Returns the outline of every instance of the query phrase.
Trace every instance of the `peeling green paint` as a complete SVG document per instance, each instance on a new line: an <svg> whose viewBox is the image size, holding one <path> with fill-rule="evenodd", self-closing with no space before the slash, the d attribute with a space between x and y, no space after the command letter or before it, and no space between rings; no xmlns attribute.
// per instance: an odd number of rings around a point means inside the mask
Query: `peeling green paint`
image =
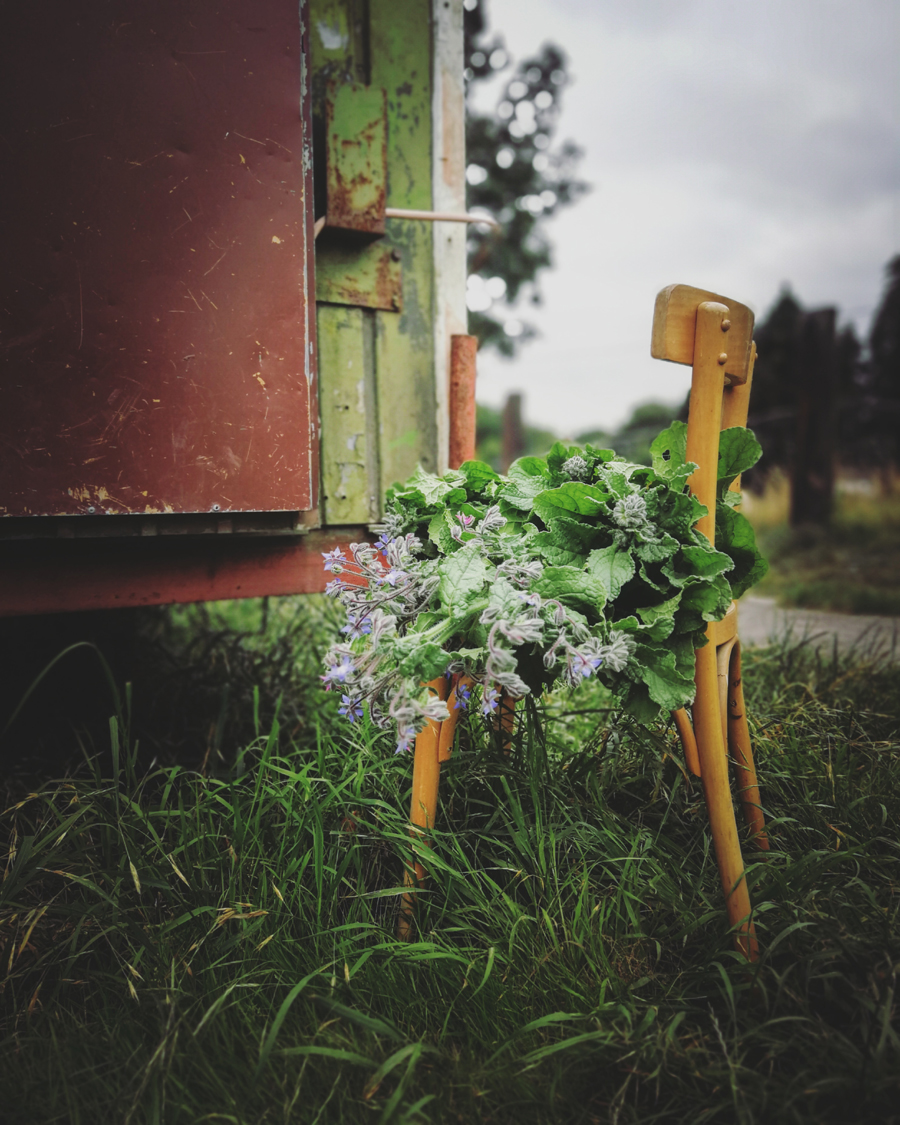
<svg viewBox="0 0 900 1125"><path fill-rule="evenodd" d="M428 469L437 469L437 434L434 344L434 279L433 240L430 224L388 219L387 238L373 244L398 250L402 272L402 312L367 311L320 305L318 314L320 398L325 519L331 524L378 518L367 497L375 492L379 506L386 487L409 476L419 462ZM331 29L324 37L317 31L313 36L313 83L320 98L328 81L365 82L387 91L387 207L430 209L432 204L431 0L368 0L368 35L363 24L364 0L311 0L311 24ZM365 247L337 249L325 242L317 250L317 268L328 281L328 294L333 300L351 276L362 277ZM352 452L346 444L360 429L351 404L353 388L347 372L366 362L365 443L356 437Z"/></svg>
<svg viewBox="0 0 900 1125"><path fill-rule="evenodd" d="M379 512L377 434L372 338L374 334L373 314L360 308L320 305L317 311L317 322L320 366L328 372L328 379L320 379L320 399L322 474L322 502L324 520L328 525L366 523L377 518Z"/></svg>

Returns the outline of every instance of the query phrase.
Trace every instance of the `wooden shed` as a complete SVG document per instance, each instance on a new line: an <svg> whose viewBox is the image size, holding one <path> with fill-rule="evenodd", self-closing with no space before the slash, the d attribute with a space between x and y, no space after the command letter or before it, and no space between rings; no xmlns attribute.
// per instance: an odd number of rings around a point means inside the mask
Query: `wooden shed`
<svg viewBox="0 0 900 1125"><path fill-rule="evenodd" d="M447 457L446 402L451 334L465 332L465 227L389 216L392 210L464 211L462 0L81 0L33 0L5 11L0 176L0 616L314 591L324 588L320 551L361 536L379 516L384 488L421 465L442 470Z"/></svg>

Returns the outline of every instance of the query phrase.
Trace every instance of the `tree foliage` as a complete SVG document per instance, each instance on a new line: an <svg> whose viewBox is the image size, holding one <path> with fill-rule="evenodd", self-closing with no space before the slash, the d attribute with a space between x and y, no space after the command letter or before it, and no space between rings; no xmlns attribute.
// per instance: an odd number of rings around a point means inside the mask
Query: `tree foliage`
<svg viewBox="0 0 900 1125"><path fill-rule="evenodd" d="M845 325L835 336L836 456L839 463L867 468L884 467L900 459L900 255L886 265L886 285L867 338L861 342L852 325ZM795 458L798 368L802 361L803 323L808 311L786 286L766 316L756 326L755 337L759 354L754 374L749 423L760 437L765 454L746 482L753 487L761 486L767 471L775 467L790 468ZM687 402L679 415L687 417Z"/></svg>
<svg viewBox="0 0 900 1125"><path fill-rule="evenodd" d="M487 211L501 223L502 231L470 226L468 244L470 329L484 347L490 346L511 357L520 344L534 335L534 328L512 311L521 295L537 305L542 301L537 275L552 264L552 248L546 234L546 220L588 190L588 185L576 178L575 169L583 152L569 140L554 146L562 93L568 82L566 55L558 46L546 42L536 54L521 61L511 72L492 113L481 112L475 105L475 89L513 65L501 35L488 35L485 0L465 0L465 51L467 90L467 124L466 128L468 200L470 208Z"/></svg>

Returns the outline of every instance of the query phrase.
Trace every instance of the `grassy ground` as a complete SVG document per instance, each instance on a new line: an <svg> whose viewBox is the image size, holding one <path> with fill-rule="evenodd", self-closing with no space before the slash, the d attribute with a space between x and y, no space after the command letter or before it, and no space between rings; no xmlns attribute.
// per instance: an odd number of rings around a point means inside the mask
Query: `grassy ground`
<svg viewBox="0 0 900 1125"><path fill-rule="evenodd" d="M756 528L760 545L770 564L770 572L755 592L775 596L782 605L850 613L900 615L900 482L893 480L893 488L885 494L878 481L844 481L844 488L837 491L834 517L829 528L790 529L787 524L789 492L786 476L775 474L761 497L750 496L744 508Z"/></svg>
<svg viewBox="0 0 900 1125"><path fill-rule="evenodd" d="M244 638L214 615L151 619L145 639L167 656L150 692L136 689L109 722L104 758L59 782L11 784L2 828L9 845L0 892L0 1104L4 1121L13 1122L570 1122L900 1122L900 1056L896 996L900 949L900 668L830 662L799 646L757 650L744 666L773 850L767 863L746 850L763 957L751 970L736 958L729 941L699 786L684 775L672 730L636 728L609 711L600 691L552 700L521 717L512 756L506 760L489 730L472 720L442 781L440 827L424 852L432 879L420 897L414 942L395 940L398 884L411 849L405 821L411 768L376 731L346 725L316 686L314 651L329 623L323 610L274 601L265 635L257 607L244 606ZM139 726L157 763L132 745ZM20 742L41 717L24 709ZM243 685L221 705L224 683ZM283 638L307 638L292 655ZM185 711L168 741L163 728Z"/></svg>

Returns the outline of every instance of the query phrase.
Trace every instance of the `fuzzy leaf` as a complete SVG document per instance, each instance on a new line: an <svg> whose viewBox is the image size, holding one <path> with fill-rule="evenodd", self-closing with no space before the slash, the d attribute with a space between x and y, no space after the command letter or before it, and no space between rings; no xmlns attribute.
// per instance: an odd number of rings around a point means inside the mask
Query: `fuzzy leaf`
<svg viewBox="0 0 900 1125"><path fill-rule="evenodd" d="M558 516L578 515L597 518L601 508L610 497L609 493L597 486L580 482L570 481L556 488L543 491L534 498L534 511L549 527Z"/></svg>
<svg viewBox="0 0 900 1125"><path fill-rule="evenodd" d="M731 427L721 432L719 443L717 482L717 495L720 500L736 477L756 464L762 453L761 446L752 432L744 427Z"/></svg>
<svg viewBox="0 0 900 1125"><path fill-rule="evenodd" d="M614 451L606 449L600 449L595 447L588 443L585 445L583 454L586 459L604 463L613 460L616 455Z"/></svg>
<svg viewBox="0 0 900 1125"><path fill-rule="evenodd" d="M474 549L461 549L440 563L437 569L440 580L438 591L440 599L445 610L453 612L462 612L467 599L482 589L488 578L489 570L482 558Z"/></svg>
<svg viewBox="0 0 900 1125"><path fill-rule="evenodd" d="M420 643L399 661L398 669L402 675L418 678L422 683L426 683L444 673L453 656L443 650L439 644L430 642Z"/></svg>
<svg viewBox="0 0 900 1125"><path fill-rule="evenodd" d="M733 569L733 563L729 555L697 544L696 546L684 546L680 552L686 569L691 573L705 577L712 577Z"/></svg>
<svg viewBox="0 0 900 1125"><path fill-rule="evenodd" d="M582 522L567 516L560 516L553 520L551 531L537 533L535 545L543 558L551 565L575 565L582 568L591 550L603 542L604 534L596 525Z"/></svg>
<svg viewBox="0 0 900 1125"><path fill-rule="evenodd" d="M490 482L498 482L502 479L487 463L476 460L463 462L458 471L465 479L465 486L469 492L482 492Z"/></svg>
<svg viewBox="0 0 900 1125"><path fill-rule="evenodd" d="M671 557L676 553L679 548L678 540L665 533L660 539L650 542L636 541L633 546L634 553L644 562L659 562Z"/></svg>
<svg viewBox="0 0 900 1125"><path fill-rule="evenodd" d="M651 699L662 708L669 711L677 710L693 699L695 688L693 675L678 667L675 653L659 645L638 644L633 662L640 670L640 678L646 686Z"/></svg>
<svg viewBox="0 0 900 1125"><path fill-rule="evenodd" d="M627 476L623 473L615 470L611 465L603 469L601 479L602 483L609 491L614 499L621 499L630 494L633 490L629 485Z"/></svg>
<svg viewBox="0 0 900 1125"><path fill-rule="evenodd" d="M428 526L428 537L437 547L441 554L449 556L460 548L460 544L451 533L452 528L459 529L459 523L453 512L446 508L441 508L431 519ZM466 505L461 510L465 510Z"/></svg>
<svg viewBox="0 0 900 1125"><path fill-rule="evenodd" d="M535 457L525 457L517 460L510 467L508 473L508 482L503 485L499 495L502 500L516 508L531 510L533 498L551 485L551 478L545 461Z"/></svg>
<svg viewBox="0 0 900 1125"><path fill-rule="evenodd" d="M729 575L733 598L738 598L767 573L768 564L759 551L752 526L742 513L721 503L717 506L716 521L716 549L727 554L733 561L734 571Z"/></svg>
<svg viewBox="0 0 900 1125"><path fill-rule="evenodd" d="M731 586L724 576L720 575L711 580L694 577L687 579L683 587L683 594L676 618L676 624L679 632L687 632L704 628L706 623L722 619L730 606L732 598Z"/></svg>
<svg viewBox="0 0 900 1125"><path fill-rule="evenodd" d="M592 551L588 557L587 564L587 572L602 584L608 593L608 597L613 600L618 596L622 586L632 578L635 572L635 563L629 552L614 544L608 547Z"/></svg>
<svg viewBox="0 0 900 1125"><path fill-rule="evenodd" d="M637 609L637 613L645 627L652 627L662 622L668 622L668 630L659 637L659 639L670 634L674 625L674 615L681 600L682 594L680 590L675 596L659 604Z"/></svg>
<svg viewBox="0 0 900 1125"><path fill-rule="evenodd" d="M571 605L592 615L599 614L607 600L607 591L603 583L584 570L569 566L546 567L540 578L532 584L532 589L545 599L555 599L566 605Z"/></svg>
<svg viewBox="0 0 900 1125"><path fill-rule="evenodd" d="M546 459L548 467L552 475L558 476L563 475L562 470L562 466L568 459L574 455L582 455L582 450L580 446L574 445L568 445L562 442L556 441L547 454Z"/></svg>
<svg viewBox="0 0 900 1125"><path fill-rule="evenodd" d="M693 463L686 460L687 426L684 422L675 421L669 428L661 432L652 443L650 449L653 468L656 474L670 482L671 486L677 489L682 488L697 466Z"/></svg>
<svg viewBox="0 0 900 1125"><path fill-rule="evenodd" d="M398 495L402 496L414 493L420 497L426 506L431 507L441 504L449 505L456 501L465 502L467 498L464 490L460 486L464 481L458 474L454 474L450 481L427 472L420 465L406 483Z"/></svg>

